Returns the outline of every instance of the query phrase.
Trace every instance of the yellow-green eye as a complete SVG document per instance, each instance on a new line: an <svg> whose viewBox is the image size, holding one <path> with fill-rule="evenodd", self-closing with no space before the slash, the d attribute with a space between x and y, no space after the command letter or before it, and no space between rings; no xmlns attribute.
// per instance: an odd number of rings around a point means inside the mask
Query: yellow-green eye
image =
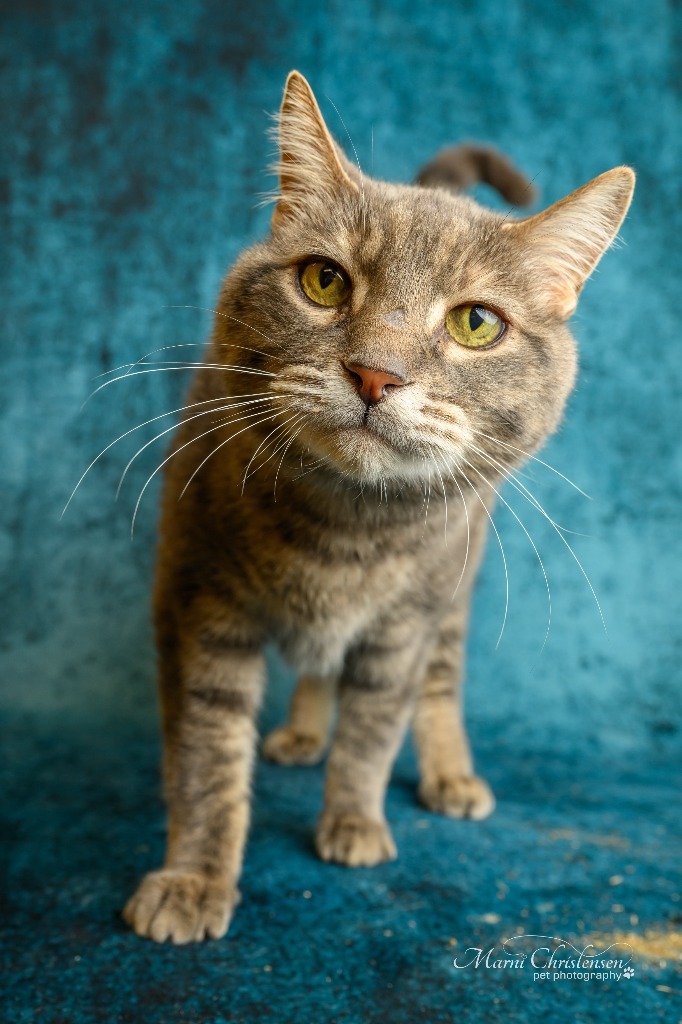
<svg viewBox="0 0 682 1024"><path fill-rule="evenodd" d="M471 348L483 348L488 347L498 341L505 329L506 324L498 315L491 310L481 305L463 305L452 310L446 315L445 326L448 333L459 345Z"/></svg>
<svg viewBox="0 0 682 1024"><path fill-rule="evenodd" d="M302 269L300 275L300 282L302 289L308 298L315 303L322 306L333 307L341 305L348 297L351 291L351 284L345 272L336 264L330 261L315 260L306 264Z"/></svg>

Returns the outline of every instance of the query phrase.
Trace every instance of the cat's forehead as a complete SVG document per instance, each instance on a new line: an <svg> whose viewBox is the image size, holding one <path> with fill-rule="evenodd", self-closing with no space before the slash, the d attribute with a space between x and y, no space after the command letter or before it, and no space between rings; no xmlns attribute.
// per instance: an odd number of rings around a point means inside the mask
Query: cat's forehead
<svg viewBox="0 0 682 1024"><path fill-rule="evenodd" d="M442 241L445 245L453 235L490 226L496 217L467 197L455 196L443 191L407 185L394 185L371 181L368 187L361 190L359 201L360 209L374 222L373 226L383 231L384 244L414 247L420 249L432 247Z"/></svg>
<svg viewBox="0 0 682 1024"><path fill-rule="evenodd" d="M354 275L360 275L377 288L435 294L449 290L454 279L463 280L472 270L479 274L484 267L492 268L499 254L500 239L499 216L478 206L473 200L415 186L395 186L367 180L354 201L338 206L319 235L318 247L323 254L335 259Z"/></svg>
<svg viewBox="0 0 682 1024"><path fill-rule="evenodd" d="M396 276L425 274L437 280L443 273L449 280L454 266L463 266L475 254L480 255L495 234L495 218L470 200L413 187L381 186L366 196L367 213L356 226L356 257L366 272Z"/></svg>

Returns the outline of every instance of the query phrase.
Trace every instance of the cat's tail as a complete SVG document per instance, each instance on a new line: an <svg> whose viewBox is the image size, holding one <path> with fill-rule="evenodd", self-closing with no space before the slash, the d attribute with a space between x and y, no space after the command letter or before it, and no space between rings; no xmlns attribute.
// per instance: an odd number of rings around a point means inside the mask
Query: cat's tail
<svg viewBox="0 0 682 1024"><path fill-rule="evenodd" d="M479 182L490 185L507 201L518 206L527 206L534 202L537 192L531 181L508 160L503 154L491 147L468 143L443 149L417 173L415 184L430 188L442 187L457 194Z"/></svg>

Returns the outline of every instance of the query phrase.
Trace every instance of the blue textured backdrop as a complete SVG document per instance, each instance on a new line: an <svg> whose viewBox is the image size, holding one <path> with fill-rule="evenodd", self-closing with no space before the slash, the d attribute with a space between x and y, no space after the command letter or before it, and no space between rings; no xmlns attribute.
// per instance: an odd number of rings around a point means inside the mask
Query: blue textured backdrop
<svg viewBox="0 0 682 1024"><path fill-rule="evenodd" d="M661 0L549 4L524 0L268 3L57 0L5 7L2 40L2 359L0 411L4 437L0 519L3 752L4 1018L10 1021L199 1021L348 1022L586 1020L679 1020L680 1014L680 623L682 619L679 293L681 212L680 9ZM243 881L244 899L227 940L188 949L158 948L129 935L116 916L138 875L159 862L164 842L148 603L158 493L147 492L132 544L129 520L138 490L160 459L160 445L150 447L131 472L117 506L112 501L119 474L137 445L125 440L100 459L60 524L60 509L89 461L125 429L180 404L185 373L154 373L110 385L80 409L100 374L162 345L202 342L211 314L172 306L211 307L226 268L243 246L267 230L268 213L255 207L257 193L269 187L265 112L277 108L286 72L295 66L309 76L336 135L343 137L332 99L350 130L362 164L387 179L406 180L441 144L469 137L496 143L530 173L549 203L613 164L634 164L640 180L620 250L609 254L587 288L575 321L583 369L565 426L543 455L593 496L588 502L540 465L529 471L532 489L559 522L585 535L574 542L603 607L609 636L579 567L537 511L515 504L546 560L555 608L549 642L541 653L546 615L544 583L528 541L508 512L496 517L510 561L510 615L502 644L494 650L505 600L500 553L491 543L477 594L469 663L468 706L477 761L498 794L499 811L484 824L443 821L416 807L414 758L408 746L399 760L387 805L402 857L395 865L352 872L317 862L310 839L321 796L322 771L258 766L254 822ZM632 980L535 983L528 972L453 969L453 953L525 931L571 938L625 932L640 935ZM276 664L263 727L279 718L292 680Z"/></svg>

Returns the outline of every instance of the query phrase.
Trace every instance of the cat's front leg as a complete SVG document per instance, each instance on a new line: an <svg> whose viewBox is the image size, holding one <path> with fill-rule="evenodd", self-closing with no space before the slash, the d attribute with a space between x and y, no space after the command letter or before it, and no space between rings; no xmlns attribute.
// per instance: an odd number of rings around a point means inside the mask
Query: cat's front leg
<svg viewBox="0 0 682 1024"><path fill-rule="evenodd" d="M478 819L486 818L495 807L494 797L486 781L474 774L471 751L463 719L462 684L463 647L470 596L466 592L457 598L440 627L437 643L430 657L416 704L413 729L420 767L419 797L429 809L452 817Z"/></svg>
<svg viewBox="0 0 682 1024"><path fill-rule="evenodd" d="M161 942L185 943L225 935L238 894L237 887L250 815L250 782L256 739L255 719L263 689L265 667L256 630L232 609L203 598L181 616L168 609L159 610L157 618L160 664L160 688L163 708L165 789L169 815L167 854L162 868L147 875L124 909L124 918L139 935Z"/></svg>
<svg viewBox="0 0 682 1024"><path fill-rule="evenodd" d="M328 760L324 808L316 834L316 847L322 859L352 866L371 866L396 857L396 848L384 816L384 799L390 772L408 723L423 667L424 630L403 620L395 623L383 623L349 652L339 685L338 724Z"/></svg>

